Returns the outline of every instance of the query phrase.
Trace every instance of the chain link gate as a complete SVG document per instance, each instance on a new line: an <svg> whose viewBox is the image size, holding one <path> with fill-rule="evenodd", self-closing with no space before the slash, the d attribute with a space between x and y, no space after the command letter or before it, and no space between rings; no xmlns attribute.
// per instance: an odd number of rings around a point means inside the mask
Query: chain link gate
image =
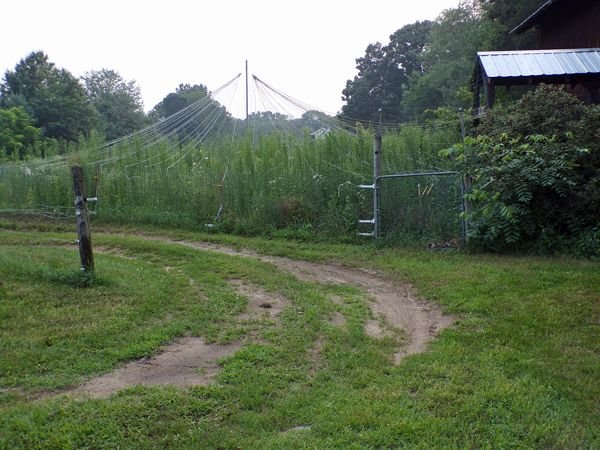
<svg viewBox="0 0 600 450"><path fill-rule="evenodd" d="M391 241L422 243L432 247L458 247L465 234L463 194L464 190L462 176L456 172L428 172L426 173L405 173L378 177L376 181L378 196L378 237Z"/></svg>

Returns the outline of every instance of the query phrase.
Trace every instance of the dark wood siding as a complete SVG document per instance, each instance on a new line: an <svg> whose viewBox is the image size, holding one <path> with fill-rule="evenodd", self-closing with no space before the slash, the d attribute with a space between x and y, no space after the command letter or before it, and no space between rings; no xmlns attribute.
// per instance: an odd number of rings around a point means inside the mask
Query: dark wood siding
<svg viewBox="0 0 600 450"><path fill-rule="evenodd" d="M557 8L540 18L537 34L538 38L538 48L543 49L582 48L600 48L600 1L594 1L581 2L576 6L571 5L560 8Z"/></svg>

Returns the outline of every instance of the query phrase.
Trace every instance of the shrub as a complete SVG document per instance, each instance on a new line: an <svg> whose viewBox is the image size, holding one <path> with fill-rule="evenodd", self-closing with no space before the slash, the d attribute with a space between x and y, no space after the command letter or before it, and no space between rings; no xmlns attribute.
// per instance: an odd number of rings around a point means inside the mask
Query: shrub
<svg viewBox="0 0 600 450"><path fill-rule="evenodd" d="M473 179L472 191L465 196L471 205L470 219L470 235L475 243L487 249L541 250L545 252L566 251L590 256L600 254L597 233L600 221L600 138L597 124L600 117L600 107L587 106L561 88L541 86L536 91L526 94L519 102L491 111L478 129L479 137L467 139L464 144L442 152L442 155L453 156ZM578 245L565 245L566 241Z"/></svg>

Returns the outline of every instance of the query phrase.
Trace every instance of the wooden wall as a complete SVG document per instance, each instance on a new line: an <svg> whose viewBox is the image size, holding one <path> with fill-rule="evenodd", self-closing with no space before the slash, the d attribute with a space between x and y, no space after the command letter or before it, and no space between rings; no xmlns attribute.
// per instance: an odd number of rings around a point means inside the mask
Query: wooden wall
<svg viewBox="0 0 600 450"><path fill-rule="evenodd" d="M537 29L538 49L582 48L600 48L600 1L595 0L571 2L566 2L569 6L558 7L544 15L541 19Z"/></svg>

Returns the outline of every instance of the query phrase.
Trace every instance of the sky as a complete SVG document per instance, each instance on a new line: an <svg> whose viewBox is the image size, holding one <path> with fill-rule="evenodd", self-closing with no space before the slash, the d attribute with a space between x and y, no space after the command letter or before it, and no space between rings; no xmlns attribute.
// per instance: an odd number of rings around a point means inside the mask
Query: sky
<svg viewBox="0 0 600 450"><path fill-rule="evenodd" d="M90 71L105 68L117 71L127 80L135 80L141 89L145 110L149 110L182 83L203 84L213 91L243 71L247 59L250 75L254 74L272 86L320 110L336 114L342 107L341 93L347 81L357 75L355 59L363 56L368 44L376 42L388 43L390 34L403 26L418 20L434 19L445 9L458 6L458 0L374 0L368 1L346 0L302 0L298 1L256 0L20 0L3 2L0 32L0 71L12 70L19 61L33 51L42 50L49 56L50 61L79 77ZM238 91L240 99L233 100L229 110L236 116L243 116L243 77ZM260 103L250 97L250 110Z"/></svg>

